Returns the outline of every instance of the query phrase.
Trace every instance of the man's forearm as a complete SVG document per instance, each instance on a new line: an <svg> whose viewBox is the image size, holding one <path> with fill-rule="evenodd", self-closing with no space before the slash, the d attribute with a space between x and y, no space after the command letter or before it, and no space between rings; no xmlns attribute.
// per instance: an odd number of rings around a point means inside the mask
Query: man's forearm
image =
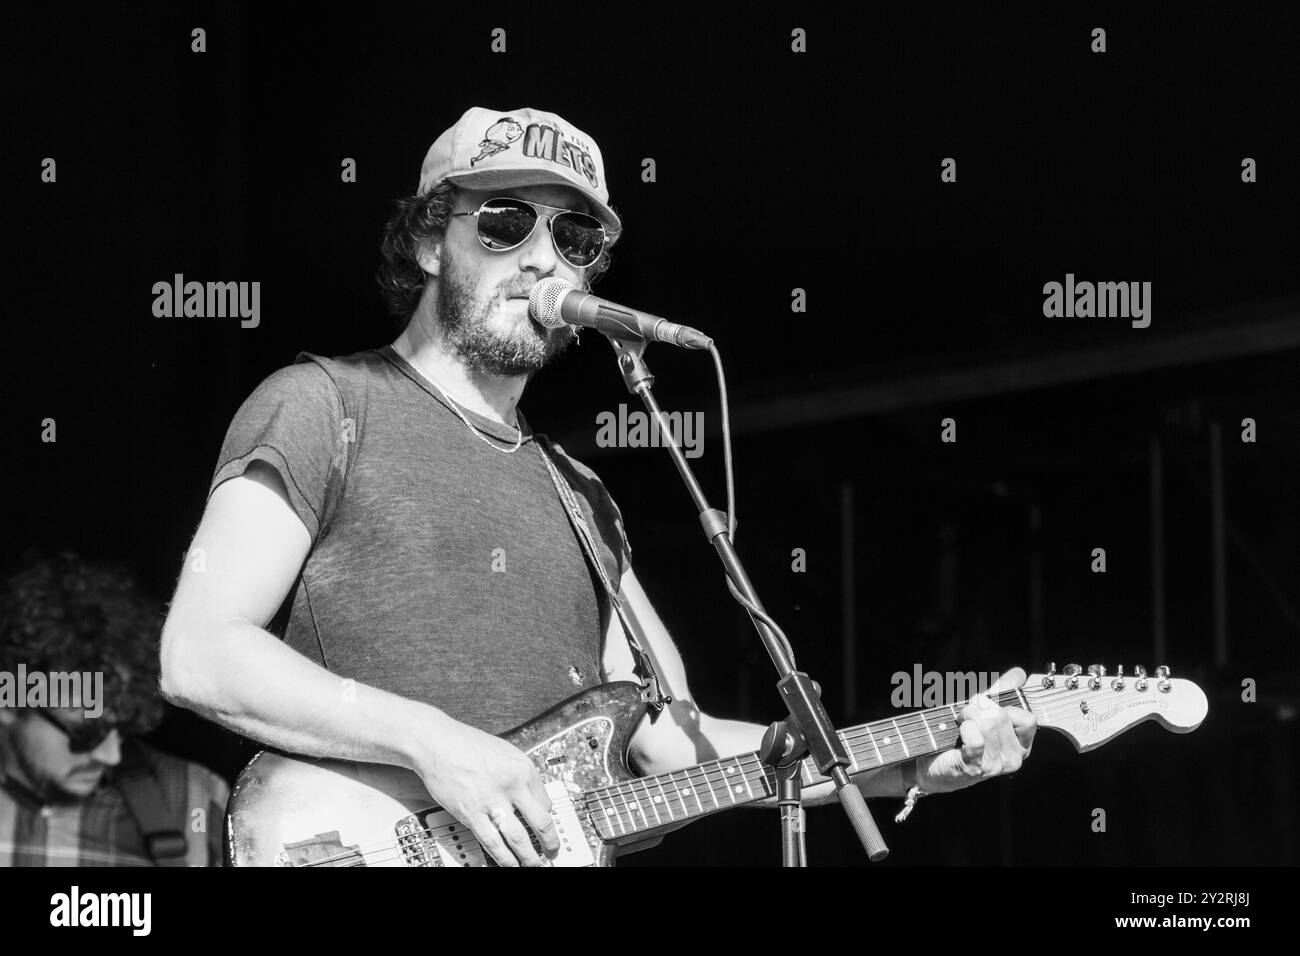
<svg viewBox="0 0 1300 956"><path fill-rule="evenodd" d="M169 619L164 629L162 655L162 691L167 698L231 730L276 748L309 756L390 764L413 769L414 756L452 720L435 708L334 675L288 647L276 637L248 622L231 621L201 626Z"/></svg>

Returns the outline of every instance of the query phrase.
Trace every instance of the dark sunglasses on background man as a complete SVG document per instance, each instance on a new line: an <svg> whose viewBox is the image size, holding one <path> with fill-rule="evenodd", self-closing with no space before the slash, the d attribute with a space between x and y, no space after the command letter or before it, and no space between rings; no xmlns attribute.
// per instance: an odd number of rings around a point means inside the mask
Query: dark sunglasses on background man
<svg viewBox="0 0 1300 956"><path fill-rule="evenodd" d="M34 713L64 733L68 738L70 751L75 754L84 754L92 752L100 746L115 729L120 729L118 725L107 721L87 719L84 723L73 725L66 724L47 711L38 709Z"/></svg>
<svg viewBox="0 0 1300 956"><path fill-rule="evenodd" d="M606 232L600 221L588 214L511 197L500 197L486 200L477 211L454 213L453 217L476 216L478 238L483 246L491 251L504 252L518 247L529 239L540 218L548 219L552 240L559 255L571 266L579 269L592 265L602 252L606 241ZM542 209L552 210L546 214L540 213Z"/></svg>

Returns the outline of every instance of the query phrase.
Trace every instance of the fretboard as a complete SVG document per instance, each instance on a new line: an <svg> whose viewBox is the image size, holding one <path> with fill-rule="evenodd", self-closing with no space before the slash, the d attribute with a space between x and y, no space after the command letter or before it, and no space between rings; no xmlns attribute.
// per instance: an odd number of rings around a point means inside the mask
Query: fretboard
<svg viewBox="0 0 1300 956"><path fill-rule="evenodd" d="M714 812L759 801L776 796L775 772L763 763L756 752L712 761L680 770L629 780L617 785L587 791L582 798L599 834L607 841L683 822ZM852 774L879 769L951 748L956 744L964 701L853 727L837 733L851 762L846 769ZM808 757L802 763L802 783L805 788L827 780ZM1010 690L992 697L1001 706L1027 706L1019 690Z"/></svg>

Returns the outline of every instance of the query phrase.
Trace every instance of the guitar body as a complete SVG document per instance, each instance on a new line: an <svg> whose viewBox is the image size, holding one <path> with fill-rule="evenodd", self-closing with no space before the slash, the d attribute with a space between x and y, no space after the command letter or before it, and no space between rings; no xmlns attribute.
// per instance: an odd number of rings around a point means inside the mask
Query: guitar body
<svg viewBox="0 0 1300 956"><path fill-rule="evenodd" d="M227 810L225 837L228 866L443 866L490 865L468 828L439 808L415 773L390 766L297 757L265 750L253 758L236 781ZM501 736L530 756L551 796L563 847L555 865L611 865L620 845L601 839L582 814L572 813L563 794L573 795L635 778L625 763L628 745L647 708L635 683L614 683L592 688L563 702L537 718Z"/></svg>

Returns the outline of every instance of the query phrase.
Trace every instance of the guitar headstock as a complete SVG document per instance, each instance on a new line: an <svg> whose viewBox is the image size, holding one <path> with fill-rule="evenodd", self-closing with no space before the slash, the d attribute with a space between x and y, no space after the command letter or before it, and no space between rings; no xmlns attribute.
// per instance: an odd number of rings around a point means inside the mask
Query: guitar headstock
<svg viewBox="0 0 1300 956"><path fill-rule="evenodd" d="M1069 664L1058 674L1054 664L1049 664L1048 672L1029 675L1021 689L1040 727L1048 727L1064 733L1080 753L1094 749L1139 723L1153 719L1172 732L1187 733L1197 728L1208 713L1208 701L1203 691L1191 680L1170 678L1168 668L1162 665L1150 677L1141 666L1127 676L1122 666L1111 676L1102 665L1091 665L1085 674L1077 664Z"/></svg>

